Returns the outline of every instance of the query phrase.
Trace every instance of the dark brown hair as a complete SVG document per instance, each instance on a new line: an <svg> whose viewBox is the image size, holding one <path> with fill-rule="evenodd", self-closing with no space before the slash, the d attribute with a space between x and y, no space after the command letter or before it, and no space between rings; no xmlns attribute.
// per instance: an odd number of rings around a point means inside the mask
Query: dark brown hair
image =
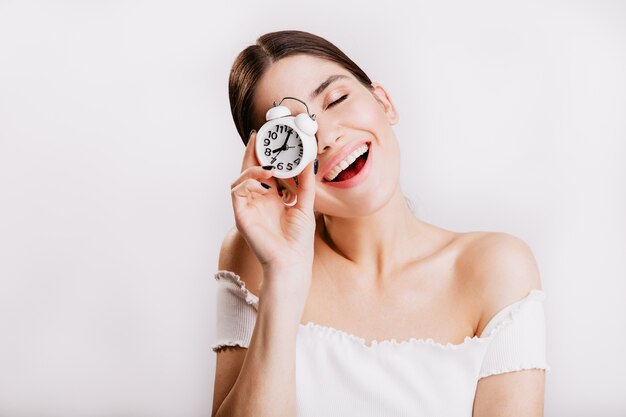
<svg viewBox="0 0 626 417"><path fill-rule="evenodd" d="M247 144L249 132L253 129L253 100L257 82L271 64L283 58L298 54L306 54L337 63L354 75L365 87L372 89L372 82L362 69L332 43L323 38L304 31L288 30L268 33L259 37L254 45L249 46L239 53L232 66L228 83L231 113L238 132L244 143Z"/></svg>

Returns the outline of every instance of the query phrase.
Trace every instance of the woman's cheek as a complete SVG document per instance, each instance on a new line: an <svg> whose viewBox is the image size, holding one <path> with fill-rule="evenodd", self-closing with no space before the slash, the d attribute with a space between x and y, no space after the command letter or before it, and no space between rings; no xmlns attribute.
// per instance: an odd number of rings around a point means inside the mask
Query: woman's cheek
<svg viewBox="0 0 626 417"><path fill-rule="evenodd" d="M375 125L379 122L378 120L382 114L381 109L377 107L375 102L372 102L360 100L348 100L343 104L347 104L344 108L346 115L349 115L350 124L356 128L367 130L367 128Z"/></svg>

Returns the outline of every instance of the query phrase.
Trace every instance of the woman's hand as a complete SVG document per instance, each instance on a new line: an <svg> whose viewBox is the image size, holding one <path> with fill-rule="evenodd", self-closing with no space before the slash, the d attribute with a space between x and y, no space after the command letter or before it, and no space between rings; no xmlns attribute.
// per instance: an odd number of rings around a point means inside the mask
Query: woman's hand
<svg viewBox="0 0 626 417"><path fill-rule="evenodd" d="M297 203L292 206L286 206L277 190L278 184L273 175L274 170L267 170L260 166L255 154L256 132L253 132L246 147L243 159L241 174L231 185L231 195L234 211L236 226L266 271L275 271L280 269L311 268L313 259L315 220L313 208L315 193L315 178L312 161L298 177ZM260 183L264 183L272 187L267 189Z"/></svg>

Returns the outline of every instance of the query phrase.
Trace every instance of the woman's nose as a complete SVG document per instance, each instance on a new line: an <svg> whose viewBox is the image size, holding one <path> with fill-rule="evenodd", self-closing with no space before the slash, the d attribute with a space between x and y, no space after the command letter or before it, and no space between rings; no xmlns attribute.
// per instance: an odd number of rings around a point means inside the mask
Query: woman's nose
<svg viewBox="0 0 626 417"><path fill-rule="evenodd" d="M341 136L341 131L340 126L331 119L325 117L321 117L317 119L318 127L316 134L318 155L325 152L329 149L337 145L335 145L339 140Z"/></svg>

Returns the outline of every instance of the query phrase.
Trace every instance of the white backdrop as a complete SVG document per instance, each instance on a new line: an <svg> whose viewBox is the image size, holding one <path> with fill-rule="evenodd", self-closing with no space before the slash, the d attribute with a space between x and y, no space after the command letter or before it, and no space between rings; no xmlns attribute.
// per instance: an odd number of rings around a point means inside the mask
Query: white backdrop
<svg viewBox="0 0 626 417"><path fill-rule="evenodd" d="M239 173L243 147L230 117L226 80L234 56L264 32L286 29L307 30L330 39L388 90L402 117L396 129L402 151L402 185L421 219L457 231L487 230L508 232L526 241L534 251L542 274L548 330L547 416L626 416L626 332L626 43L626 1L480 1L357 2L229 1L215 5L208 1L0 1L0 416L123 416L210 416L216 355L209 348L214 336L214 274L221 239L233 223L229 186Z"/></svg>

